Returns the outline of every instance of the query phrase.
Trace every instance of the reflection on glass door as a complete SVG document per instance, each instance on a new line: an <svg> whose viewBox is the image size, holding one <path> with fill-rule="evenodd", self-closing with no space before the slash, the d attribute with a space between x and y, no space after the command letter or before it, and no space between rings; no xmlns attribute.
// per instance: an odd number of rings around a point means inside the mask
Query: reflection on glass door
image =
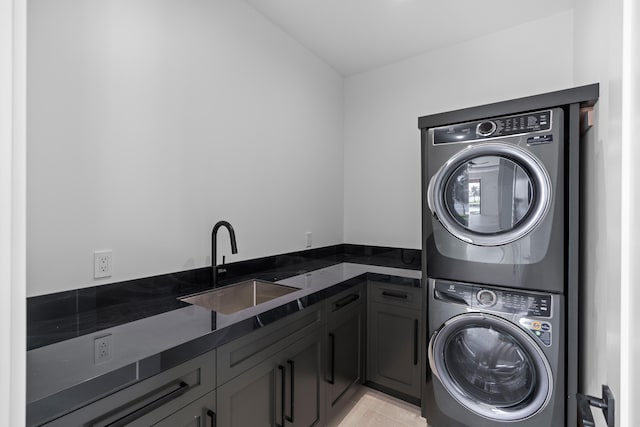
<svg viewBox="0 0 640 427"><path fill-rule="evenodd" d="M469 215L481 215L481 179L469 179L468 185L469 211Z"/></svg>
<svg viewBox="0 0 640 427"><path fill-rule="evenodd" d="M517 147L499 143L485 143L468 147L452 157L438 171L431 179L428 186L427 203L434 216L449 232L463 241L482 246L496 246L510 243L524 236L540 223L548 211L551 200L551 183L548 175L537 159L525 151Z"/></svg>

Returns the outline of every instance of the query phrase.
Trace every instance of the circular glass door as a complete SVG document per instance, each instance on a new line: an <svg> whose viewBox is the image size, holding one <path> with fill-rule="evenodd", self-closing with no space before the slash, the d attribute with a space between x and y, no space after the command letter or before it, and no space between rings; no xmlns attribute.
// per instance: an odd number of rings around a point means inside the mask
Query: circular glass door
<svg viewBox="0 0 640 427"><path fill-rule="evenodd" d="M545 356L531 337L514 324L495 316L482 313L468 313L450 319L432 337L429 348L429 357L432 371L440 381L449 394L469 410L486 418L501 421L512 421L524 419L534 415L544 408L549 399L552 388L551 371Z"/></svg>
<svg viewBox="0 0 640 427"><path fill-rule="evenodd" d="M447 230L456 237L464 241L483 246L495 246L510 243L529 233L545 216L549 208L551 197L551 183L547 173L537 159L527 152L515 146L502 143L484 143L470 146L458 153L442 166L429 183L428 196L429 207L434 215Z"/></svg>

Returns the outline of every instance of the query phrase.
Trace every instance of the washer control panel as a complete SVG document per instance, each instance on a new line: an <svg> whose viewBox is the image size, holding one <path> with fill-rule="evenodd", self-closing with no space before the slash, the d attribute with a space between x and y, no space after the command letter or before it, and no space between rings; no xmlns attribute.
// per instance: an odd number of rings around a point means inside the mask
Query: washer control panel
<svg viewBox="0 0 640 427"><path fill-rule="evenodd" d="M489 138L512 136L530 133L549 131L552 126L552 111L550 110L513 115L489 119L433 128L433 144L441 144L461 142L466 142ZM543 142L548 143L552 142L552 139L545 138Z"/></svg>
<svg viewBox="0 0 640 427"><path fill-rule="evenodd" d="M551 305L552 297L548 294L526 292L502 288L486 288L479 285L473 285L455 282L437 280L435 284L435 299L466 305L473 308L496 312L544 318L552 318Z"/></svg>

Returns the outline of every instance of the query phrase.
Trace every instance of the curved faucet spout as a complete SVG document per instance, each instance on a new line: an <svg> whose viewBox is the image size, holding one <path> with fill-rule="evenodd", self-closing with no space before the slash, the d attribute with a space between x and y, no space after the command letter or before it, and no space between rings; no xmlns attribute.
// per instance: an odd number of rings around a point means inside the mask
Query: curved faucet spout
<svg viewBox="0 0 640 427"><path fill-rule="evenodd" d="M211 236L211 244L212 274L212 282L211 280L212 287L216 287L217 281L218 270L217 265L217 233L220 228L223 227L227 228L230 237L232 254L237 254L237 247L235 233L233 228L229 222L223 220L216 223L213 228Z"/></svg>

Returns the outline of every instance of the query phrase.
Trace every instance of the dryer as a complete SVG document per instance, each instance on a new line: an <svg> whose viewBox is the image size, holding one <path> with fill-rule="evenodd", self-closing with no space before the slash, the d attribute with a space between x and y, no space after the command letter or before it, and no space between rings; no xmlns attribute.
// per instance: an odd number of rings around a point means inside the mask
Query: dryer
<svg viewBox="0 0 640 427"><path fill-rule="evenodd" d="M563 296L558 294L518 290L450 281L428 279L429 303L429 325L428 361L431 373L427 375L427 381L423 396L423 412L430 426L437 427L557 427L565 425L565 402L564 341Z"/></svg>
<svg viewBox="0 0 640 427"><path fill-rule="evenodd" d="M426 170L424 184L427 208L424 220L427 273L430 277L562 293L564 289L565 251L565 138L563 109L557 108L497 117L427 129L423 163Z"/></svg>

